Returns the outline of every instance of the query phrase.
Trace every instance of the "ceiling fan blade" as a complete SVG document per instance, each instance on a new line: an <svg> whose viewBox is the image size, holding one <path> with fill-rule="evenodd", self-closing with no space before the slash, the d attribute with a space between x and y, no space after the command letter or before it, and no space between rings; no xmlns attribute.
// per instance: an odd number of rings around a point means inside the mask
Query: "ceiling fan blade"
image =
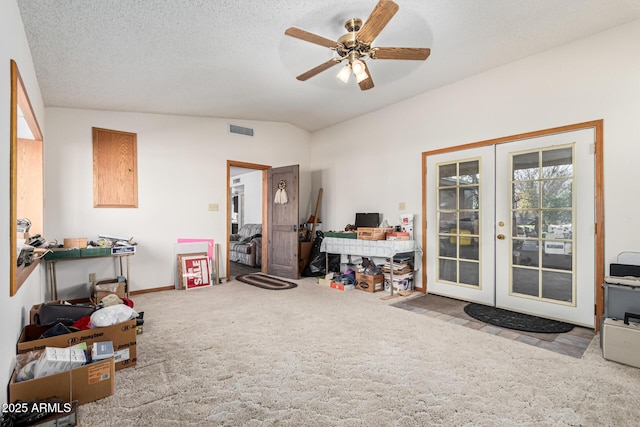
<svg viewBox="0 0 640 427"><path fill-rule="evenodd" d="M295 27L291 27L284 31L286 35L319 45L330 48L334 48L337 46L337 42L315 34L306 31Z"/></svg>
<svg viewBox="0 0 640 427"><path fill-rule="evenodd" d="M360 88L362 91L370 89L374 87L374 85L371 74L365 61L361 62L363 63L365 70L369 78L365 79L358 83Z"/></svg>
<svg viewBox="0 0 640 427"><path fill-rule="evenodd" d="M356 37L358 41L369 45L378 35L399 9L399 6L394 2L390 0L380 0L358 32Z"/></svg>
<svg viewBox="0 0 640 427"><path fill-rule="evenodd" d="M370 55L372 59L388 59L411 60L426 60L430 54L430 48L411 48L389 47L376 47L371 50Z"/></svg>
<svg viewBox="0 0 640 427"><path fill-rule="evenodd" d="M298 76L297 75L297 79L301 81L305 81L310 78L318 74L323 71L324 71L341 62L342 61L334 58L317 66Z"/></svg>

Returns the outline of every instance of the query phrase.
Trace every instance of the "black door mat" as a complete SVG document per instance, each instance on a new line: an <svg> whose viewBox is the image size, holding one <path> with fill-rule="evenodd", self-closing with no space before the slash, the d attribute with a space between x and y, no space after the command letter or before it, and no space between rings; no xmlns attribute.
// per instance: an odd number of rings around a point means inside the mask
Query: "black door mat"
<svg viewBox="0 0 640 427"><path fill-rule="evenodd" d="M574 325L562 322L525 314L513 312L499 308L472 303L464 307L465 313L478 320L498 327L528 332L545 333L563 333L571 331L574 327Z"/></svg>

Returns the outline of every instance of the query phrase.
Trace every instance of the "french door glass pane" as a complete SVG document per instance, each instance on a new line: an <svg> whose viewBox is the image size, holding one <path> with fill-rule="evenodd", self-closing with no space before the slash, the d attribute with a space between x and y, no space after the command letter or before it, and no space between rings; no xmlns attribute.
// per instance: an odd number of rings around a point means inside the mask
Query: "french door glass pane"
<svg viewBox="0 0 640 427"><path fill-rule="evenodd" d="M479 264L471 262L459 262L460 272L460 282L463 283L474 286L479 286Z"/></svg>
<svg viewBox="0 0 640 427"><path fill-rule="evenodd" d="M539 222L538 220L539 210L514 210L512 216L513 225L512 230L512 237L539 237Z"/></svg>
<svg viewBox="0 0 640 427"><path fill-rule="evenodd" d="M572 256L572 244L568 242L556 241L550 241L548 240L544 242L544 252L542 260L542 267L544 268L560 270L571 271L573 259Z"/></svg>
<svg viewBox="0 0 640 427"><path fill-rule="evenodd" d="M461 259L474 260L479 261L480 249L478 244L479 240L479 237L461 237L461 242L459 247L460 251L459 256Z"/></svg>
<svg viewBox="0 0 640 427"><path fill-rule="evenodd" d="M460 189L461 193L461 209L478 209L479 205L478 206L479 200L479 188L478 184L473 186L465 187Z"/></svg>
<svg viewBox="0 0 640 427"><path fill-rule="evenodd" d="M522 266L537 267L539 266L539 244L538 240L533 240L513 239L513 247L512 251L513 257L513 264Z"/></svg>
<svg viewBox="0 0 640 427"><path fill-rule="evenodd" d="M450 233L452 229L453 230L457 229L457 223L458 213L454 211L455 212L444 212L440 211L442 212L438 212L439 222L439 233L444 234Z"/></svg>
<svg viewBox="0 0 640 427"><path fill-rule="evenodd" d="M529 269L513 267L512 270L512 293L521 294L537 297L539 294L539 273L537 269Z"/></svg>
<svg viewBox="0 0 640 427"><path fill-rule="evenodd" d="M466 286L480 286L480 274L479 270L480 250L479 222L480 218L480 163L478 159L438 165L438 193L437 210L439 241L439 247L438 251L439 261L438 280Z"/></svg>
<svg viewBox="0 0 640 427"><path fill-rule="evenodd" d="M442 257L455 258L457 255L455 242L456 238L455 237L451 238L452 237L441 236L439 239L439 256Z"/></svg>
<svg viewBox="0 0 640 427"><path fill-rule="evenodd" d="M542 235L543 238L547 238L572 239L572 220L573 212L570 210L542 210L542 222L543 226Z"/></svg>
<svg viewBox="0 0 640 427"><path fill-rule="evenodd" d="M452 186L457 186L457 171L456 164L448 164L439 166L438 170L439 178L439 187Z"/></svg>
<svg viewBox="0 0 640 427"><path fill-rule="evenodd" d="M439 189L439 205L440 209L444 209L453 210L457 209L457 188L450 188L446 189Z"/></svg>
<svg viewBox="0 0 640 427"><path fill-rule="evenodd" d="M512 202L513 208L520 209L534 209L539 207L540 192L539 190L540 182L536 180L532 181L513 181L512 198Z"/></svg>
<svg viewBox="0 0 640 427"><path fill-rule="evenodd" d="M521 154L513 156L512 166L513 174L513 179L519 181L539 179L539 156L537 152L533 152L531 153Z"/></svg>
<svg viewBox="0 0 640 427"><path fill-rule="evenodd" d="M574 222L574 201L573 146L559 148L546 149L512 155L512 211L511 215L512 223L512 273L511 293L541 299L575 304L573 267L574 259L573 253L574 241L572 226Z"/></svg>
<svg viewBox="0 0 640 427"><path fill-rule="evenodd" d="M571 302L573 293L572 284L572 274L547 271L543 271L542 276L542 297L548 299L566 302Z"/></svg>
<svg viewBox="0 0 640 427"><path fill-rule="evenodd" d="M480 182L479 161L470 161L468 162L464 162L459 164L460 184L476 184Z"/></svg>
<svg viewBox="0 0 640 427"><path fill-rule="evenodd" d="M568 148L549 150L542 152L542 167L543 177L569 177L573 176L572 148L568 147Z"/></svg>
<svg viewBox="0 0 640 427"><path fill-rule="evenodd" d="M569 178L567 179L553 179L542 181L542 208L571 208L573 199L572 188L573 179Z"/></svg>
<svg viewBox="0 0 640 427"><path fill-rule="evenodd" d="M457 262L454 260L440 259L439 266L439 270L440 280L448 281L455 283L457 282Z"/></svg>

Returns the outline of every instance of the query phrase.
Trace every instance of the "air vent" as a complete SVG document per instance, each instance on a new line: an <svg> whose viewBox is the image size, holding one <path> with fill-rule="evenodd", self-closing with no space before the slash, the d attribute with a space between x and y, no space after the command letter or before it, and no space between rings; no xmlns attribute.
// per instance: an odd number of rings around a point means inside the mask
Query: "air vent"
<svg viewBox="0 0 640 427"><path fill-rule="evenodd" d="M233 134L237 134L242 135L254 137L254 129L246 127L230 124L229 127L229 132Z"/></svg>
<svg viewBox="0 0 640 427"><path fill-rule="evenodd" d="M233 179L232 183L235 184L237 184L241 182L241 178L233 178Z"/></svg>

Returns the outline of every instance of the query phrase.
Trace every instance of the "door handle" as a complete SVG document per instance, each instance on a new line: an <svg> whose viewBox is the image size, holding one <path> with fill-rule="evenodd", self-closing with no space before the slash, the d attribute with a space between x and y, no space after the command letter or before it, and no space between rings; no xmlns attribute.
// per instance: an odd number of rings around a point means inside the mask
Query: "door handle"
<svg viewBox="0 0 640 427"><path fill-rule="evenodd" d="M503 234L498 234L497 237L498 240L503 240L505 239L505 235Z"/></svg>
<svg viewBox="0 0 640 427"><path fill-rule="evenodd" d="M292 228L293 230L292 231L296 232L297 230L297 225L293 225Z"/></svg>

